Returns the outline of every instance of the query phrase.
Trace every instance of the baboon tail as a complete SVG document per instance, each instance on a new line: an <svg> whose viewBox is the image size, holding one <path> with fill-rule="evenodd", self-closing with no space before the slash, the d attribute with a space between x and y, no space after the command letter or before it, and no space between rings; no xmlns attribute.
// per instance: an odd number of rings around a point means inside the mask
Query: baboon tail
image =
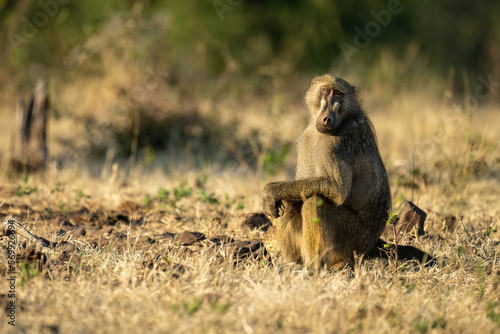
<svg viewBox="0 0 500 334"><path fill-rule="evenodd" d="M397 259L403 261L417 260L420 264L425 264L425 266L433 266L439 263L437 260L429 254L415 247L411 246L396 246L395 244L387 242L379 238L373 250L367 253L367 258L386 258L384 259L394 258L397 253Z"/></svg>

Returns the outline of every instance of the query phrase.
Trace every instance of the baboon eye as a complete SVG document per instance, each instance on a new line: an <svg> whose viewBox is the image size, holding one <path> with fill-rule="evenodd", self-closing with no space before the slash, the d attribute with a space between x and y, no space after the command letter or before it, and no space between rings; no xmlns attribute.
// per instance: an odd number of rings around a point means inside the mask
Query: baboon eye
<svg viewBox="0 0 500 334"><path fill-rule="evenodd" d="M343 92L339 91L340 90L335 90L334 93L335 95L339 96L343 95Z"/></svg>
<svg viewBox="0 0 500 334"><path fill-rule="evenodd" d="M331 89L329 88L323 88L323 92L328 93L332 92L331 91Z"/></svg>

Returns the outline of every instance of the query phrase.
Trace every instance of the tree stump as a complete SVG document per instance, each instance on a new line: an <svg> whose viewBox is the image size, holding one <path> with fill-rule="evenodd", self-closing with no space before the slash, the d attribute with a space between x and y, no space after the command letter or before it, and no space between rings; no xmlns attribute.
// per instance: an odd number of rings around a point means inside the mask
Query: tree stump
<svg viewBox="0 0 500 334"><path fill-rule="evenodd" d="M12 171L17 172L30 172L45 169L48 156L48 150L46 142L47 125L49 106L49 99L46 88L46 81L42 80L38 80L30 98L27 104L22 96L19 96L16 111L16 125L12 134L11 149L11 155L9 165Z"/></svg>

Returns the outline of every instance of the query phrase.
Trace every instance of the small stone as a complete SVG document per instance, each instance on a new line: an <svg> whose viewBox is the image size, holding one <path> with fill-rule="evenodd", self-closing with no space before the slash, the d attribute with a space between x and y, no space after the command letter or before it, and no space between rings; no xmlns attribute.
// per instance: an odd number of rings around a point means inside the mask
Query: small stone
<svg viewBox="0 0 500 334"><path fill-rule="evenodd" d="M155 238L166 239L173 239L178 235L167 231L161 234L155 234L154 236Z"/></svg>
<svg viewBox="0 0 500 334"><path fill-rule="evenodd" d="M251 256L254 258L258 258L260 256L266 257L268 255L267 251L263 242L254 240L252 241L236 241L232 246L233 253L237 259L245 258Z"/></svg>
<svg viewBox="0 0 500 334"><path fill-rule="evenodd" d="M217 245L225 244L229 244L234 242L235 240L229 236L225 235L218 235L209 239L209 240Z"/></svg>
<svg viewBox="0 0 500 334"><path fill-rule="evenodd" d="M114 230L111 226L107 226L103 228L102 228L101 232L101 236L110 237L113 235L114 231Z"/></svg>
<svg viewBox="0 0 500 334"><path fill-rule="evenodd" d="M405 232L409 233L414 227L414 226L418 226L418 235L424 235L424 224L427 214L413 203L408 200L403 207L397 215L398 220L395 226L396 230L396 235L398 235ZM394 236L393 225L389 223L386 227L384 232L385 236L390 238Z"/></svg>
<svg viewBox="0 0 500 334"><path fill-rule="evenodd" d="M222 221L220 217L216 217L211 219L211 223L217 225L221 225Z"/></svg>
<svg viewBox="0 0 500 334"><path fill-rule="evenodd" d="M176 244L184 245L186 246L191 245L198 241L204 240L205 238L204 234L197 232L192 232L184 231L176 236L174 240Z"/></svg>
<svg viewBox="0 0 500 334"><path fill-rule="evenodd" d="M124 211L128 213L128 214L132 214L140 210L141 209L141 205L135 202L128 200L123 200L117 208L118 211Z"/></svg>
<svg viewBox="0 0 500 334"><path fill-rule="evenodd" d="M66 242L62 242L58 244L58 247L60 247L63 253L70 253L74 252L76 248L73 244Z"/></svg>
<svg viewBox="0 0 500 334"><path fill-rule="evenodd" d="M451 216L446 216L443 221L443 232L446 233L451 233L455 230L457 223L457 221L456 216L450 215Z"/></svg>
<svg viewBox="0 0 500 334"><path fill-rule="evenodd" d="M152 244L156 243L156 240L151 238L147 236L143 237L142 237L135 239L134 243L137 244Z"/></svg>
<svg viewBox="0 0 500 334"><path fill-rule="evenodd" d="M78 237L85 236L86 234L86 229L81 226L78 227L72 231L74 237Z"/></svg>
<svg viewBox="0 0 500 334"><path fill-rule="evenodd" d="M240 224L241 226L245 226L251 229L260 229L265 232L266 231L267 231L272 224L271 222L264 213L260 212L258 213L252 213L244 215L243 214L242 220Z"/></svg>
<svg viewBox="0 0 500 334"><path fill-rule="evenodd" d="M409 233L413 228L414 226L418 225L418 235L424 235L424 223L427 216L427 213L408 200L398 214L399 218L399 222L396 226L396 233L399 234L405 232Z"/></svg>
<svg viewBox="0 0 500 334"><path fill-rule="evenodd" d="M66 229L66 230L76 227L67 220L63 220L62 225L62 227Z"/></svg>

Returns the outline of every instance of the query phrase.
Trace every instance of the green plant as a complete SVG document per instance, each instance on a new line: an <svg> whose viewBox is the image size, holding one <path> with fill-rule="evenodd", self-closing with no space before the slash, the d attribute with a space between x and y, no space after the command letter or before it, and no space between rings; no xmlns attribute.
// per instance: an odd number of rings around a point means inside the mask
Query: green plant
<svg viewBox="0 0 500 334"><path fill-rule="evenodd" d="M187 315L192 315L196 313L197 311L201 309L202 305L202 300L198 298L195 298L192 303L184 303L183 306L184 310L189 314Z"/></svg>
<svg viewBox="0 0 500 334"><path fill-rule="evenodd" d="M201 189L198 189L197 192L199 196L203 203L211 204L215 204L219 203L218 199L216 197L215 199L215 194L211 193L206 193L205 190Z"/></svg>
<svg viewBox="0 0 500 334"><path fill-rule="evenodd" d="M445 319L443 318L445 317L440 317L436 319L435 319L432 324L431 327L435 329L436 328L445 329L447 324Z"/></svg>
<svg viewBox="0 0 500 334"><path fill-rule="evenodd" d="M223 314L228 310L231 305L231 302L220 303L219 300L220 299L215 298L210 301L210 306L212 309L217 311Z"/></svg>
<svg viewBox="0 0 500 334"><path fill-rule="evenodd" d="M171 200L170 195L170 191L166 190L166 189L162 187L158 190L157 195L157 200L163 205L167 204L173 207L175 207L175 201Z"/></svg>
<svg viewBox="0 0 500 334"><path fill-rule="evenodd" d="M485 237L489 237L492 233L496 233L497 231L496 229L492 229L494 228L490 226L489 225L485 232Z"/></svg>
<svg viewBox="0 0 500 334"><path fill-rule="evenodd" d="M182 198L186 198L190 196L191 196L192 190L192 189L188 187L183 183L178 187L173 189L174 196L176 201L180 200Z"/></svg>
<svg viewBox="0 0 500 334"><path fill-rule="evenodd" d="M38 262L29 262L19 261L20 277L20 285L23 286L31 279L39 275L40 273L38 269Z"/></svg>
<svg viewBox="0 0 500 334"><path fill-rule="evenodd" d="M171 199L169 197L170 193L169 191L162 187L158 190L157 195L157 197L159 201L163 202L167 202Z"/></svg>
<svg viewBox="0 0 500 334"><path fill-rule="evenodd" d="M291 144L287 143L277 149L273 151L269 151L265 153L263 164L263 169L266 175L268 176L276 174L280 170L284 168L286 160L290 152Z"/></svg>
<svg viewBox="0 0 500 334"><path fill-rule="evenodd" d="M79 204L82 199L85 198L90 198L90 196L84 194L83 190L81 189L79 189L75 191L75 198L74 198L76 203Z"/></svg>
<svg viewBox="0 0 500 334"><path fill-rule="evenodd" d="M226 209L230 209L233 205L234 206L235 210L241 210L245 207L242 196L235 199L231 199L227 193L225 193L224 196L224 205Z"/></svg>
<svg viewBox="0 0 500 334"><path fill-rule="evenodd" d="M27 184L29 179L27 175L25 175L24 179L23 177L23 182L18 186L15 192L15 196L21 197L25 195L29 195L36 191L37 190L36 187L33 187Z"/></svg>
<svg viewBox="0 0 500 334"><path fill-rule="evenodd" d="M500 306L500 302L499 301L493 302L489 301L487 305L487 317L494 322L499 326L500 326L500 312L497 312L497 307Z"/></svg>
<svg viewBox="0 0 500 334"><path fill-rule="evenodd" d="M50 194L54 194L56 192L61 192L63 189L63 185L60 181L56 181L56 184L55 182L54 188L52 188L50 192L52 193Z"/></svg>
<svg viewBox="0 0 500 334"><path fill-rule="evenodd" d="M416 321L415 321L413 325L414 329L419 333L423 334L427 333L428 329L428 324L427 320L423 319L421 319Z"/></svg>
<svg viewBox="0 0 500 334"><path fill-rule="evenodd" d="M199 188L203 188L205 185L208 179L209 175L207 171L206 170L202 170L202 171L198 176L196 180L196 186Z"/></svg>
<svg viewBox="0 0 500 334"><path fill-rule="evenodd" d="M151 166L155 160L156 158L156 156L154 148L150 145L146 145L142 150L143 155L143 159L142 164L146 167Z"/></svg>
<svg viewBox="0 0 500 334"><path fill-rule="evenodd" d="M153 201L151 197L150 196L146 196L144 200L144 206L145 204L146 208L151 209L152 207Z"/></svg>

